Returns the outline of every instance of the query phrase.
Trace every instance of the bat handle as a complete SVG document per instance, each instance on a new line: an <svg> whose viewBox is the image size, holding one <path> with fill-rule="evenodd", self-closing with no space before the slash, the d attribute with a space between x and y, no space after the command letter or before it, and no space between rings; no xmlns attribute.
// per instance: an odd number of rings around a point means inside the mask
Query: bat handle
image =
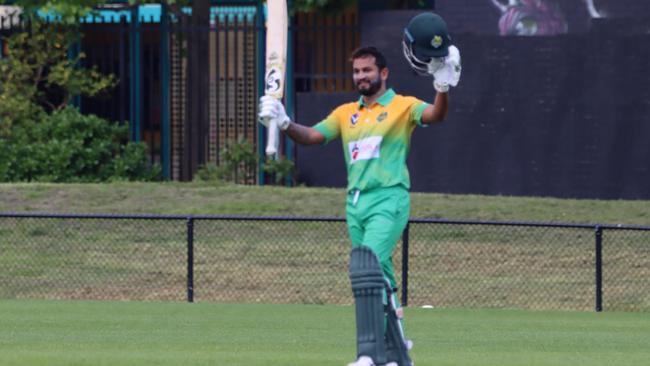
<svg viewBox="0 0 650 366"><path fill-rule="evenodd" d="M274 119L268 119L267 136L267 143L265 151L267 156L274 156L277 154L278 138L279 133L277 124Z"/></svg>

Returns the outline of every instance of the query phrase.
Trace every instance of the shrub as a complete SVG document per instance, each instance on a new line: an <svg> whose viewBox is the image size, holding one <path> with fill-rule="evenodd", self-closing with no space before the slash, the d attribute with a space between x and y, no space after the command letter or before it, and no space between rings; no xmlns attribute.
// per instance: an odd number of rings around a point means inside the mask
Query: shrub
<svg viewBox="0 0 650 366"><path fill-rule="evenodd" d="M96 68L82 67L81 62L85 56L82 52L71 59L68 51L73 43L79 39L78 24L45 24L34 18L4 40L7 46L8 57L0 61L0 181L94 182L116 180L150 180L160 177L159 166L149 167L145 144L128 142L128 129L127 125L110 122L94 116L85 116L68 104L73 95L95 96L113 87L117 81L113 75L101 75Z"/></svg>
<svg viewBox="0 0 650 366"><path fill-rule="evenodd" d="M295 175L295 171L296 171L294 162L285 158L281 158L277 160L267 158L267 159L264 165L264 171L268 174L272 175L274 179L274 183L279 185L283 184L284 181L288 179L292 182L294 182Z"/></svg>
<svg viewBox="0 0 650 366"><path fill-rule="evenodd" d="M92 115L82 115L74 107L67 107L46 116L40 121L13 126L11 135L7 137L0 137L0 181L92 182L119 180L152 180L160 177L160 170L159 166L149 167L146 146L142 143L128 142L128 125L112 123Z"/></svg>
<svg viewBox="0 0 650 366"><path fill-rule="evenodd" d="M220 150L220 165L215 165L207 164L200 167L196 174L196 179L201 181L212 182L221 182L248 183L254 179L254 171L249 168L257 164L257 156L253 144L241 135L236 141L232 140L227 141L226 146Z"/></svg>

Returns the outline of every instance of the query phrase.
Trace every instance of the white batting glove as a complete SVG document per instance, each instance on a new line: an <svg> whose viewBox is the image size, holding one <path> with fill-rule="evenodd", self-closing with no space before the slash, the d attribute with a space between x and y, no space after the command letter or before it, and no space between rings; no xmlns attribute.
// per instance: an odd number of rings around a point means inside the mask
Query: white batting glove
<svg viewBox="0 0 650 366"><path fill-rule="evenodd" d="M433 59L429 64L429 69L434 78L434 88L439 92L443 93L448 92L450 87L454 87L458 85L462 70L460 53L457 47L453 45L449 47L449 54L446 58Z"/></svg>
<svg viewBox="0 0 650 366"><path fill-rule="evenodd" d="M275 105L277 101L276 99L270 96L265 95L260 98L259 107L258 106L259 113L258 111L259 122L263 124L266 127L268 127L268 121L269 121L277 117L277 109Z"/></svg>
<svg viewBox="0 0 650 366"><path fill-rule="evenodd" d="M445 63L446 57L442 57L436 58L435 57L431 59L431 60L427 65L427 69L428 74L434 76L436 72L445 66Z"/></svg>
<svg viewBox="0 0 650 366"><path fill-rule="evenodd" d="M283 105L280 101L275 98L271 96L265 95L260 98L259 111L259 122L268 128L269 121L273 119L277 124L280 129L284 131L288 128L291 121L287 114L285 109Z"/></svg>

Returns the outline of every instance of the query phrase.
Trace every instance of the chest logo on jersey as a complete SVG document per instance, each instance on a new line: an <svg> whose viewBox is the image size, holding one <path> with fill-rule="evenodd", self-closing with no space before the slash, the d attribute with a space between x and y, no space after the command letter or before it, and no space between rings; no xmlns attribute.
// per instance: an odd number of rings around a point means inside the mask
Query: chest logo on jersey
<svg viewBox="0 0 650 366"><path fill-rule="evenodd" d="M381 122L387 118L388 114L389 113L385 111L380 114L379 115L377 118L377 122Z"/></svg>
<svg viewBox="0 0 650 366"><path fill-rule="evenodd" d="M353 114L350 118L350 122L352 126L356 125L356 124L358 121L359 116L358 113Z"/></svg>
<svg viewBox="0 0 650 366"><path fill-rule="evenodd" d="M372 159L380 157L380 148L383 137L381 136L372 136L360 140L348 142L348 146L350 157L350 164L353 164L358 161Z"/></svg>

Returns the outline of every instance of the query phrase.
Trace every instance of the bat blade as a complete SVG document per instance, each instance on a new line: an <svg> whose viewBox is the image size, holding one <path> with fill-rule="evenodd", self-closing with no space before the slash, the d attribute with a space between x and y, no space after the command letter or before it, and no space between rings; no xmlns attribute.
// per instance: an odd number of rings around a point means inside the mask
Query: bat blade
<svg viewBox="0 0 650 366"><path fill-rule="evenodd" d="M285 75L287 44L288 21L287 6L286 0L267 0L267 6L268 14L266 40L265 89L265 94L281 100L284 93ZM278 128L275 122L271 120L268 124L267 135L266 155L275 157L277 154L279 141L278 137L279 133Z"/></svg>

